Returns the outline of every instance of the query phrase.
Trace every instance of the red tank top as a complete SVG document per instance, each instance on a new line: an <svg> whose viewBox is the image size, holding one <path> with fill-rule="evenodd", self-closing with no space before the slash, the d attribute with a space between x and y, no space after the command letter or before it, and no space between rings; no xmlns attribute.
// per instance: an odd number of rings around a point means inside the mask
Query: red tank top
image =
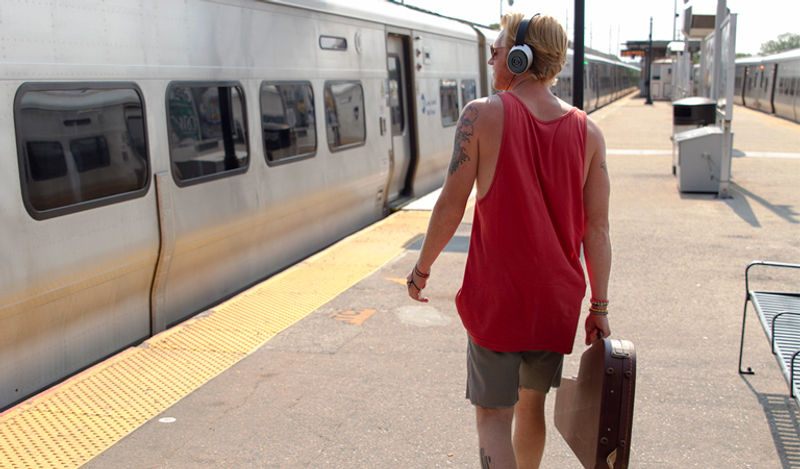
<svg viewBox="0 0 800 469"><path fill-rule="evenodd" d="M566 354L571 353L586 287L580 256L580 248L584 233L583 188L586 139L586 114L575 108L558 118L547 122L535 118L520 99L511 93L500 93L504 108L503 133L493 181L487 194L476 203L467 263L462 286L456 297L456 305L464 325L475 343L491 350L503 352L533 350L548 350Z"/></svg>

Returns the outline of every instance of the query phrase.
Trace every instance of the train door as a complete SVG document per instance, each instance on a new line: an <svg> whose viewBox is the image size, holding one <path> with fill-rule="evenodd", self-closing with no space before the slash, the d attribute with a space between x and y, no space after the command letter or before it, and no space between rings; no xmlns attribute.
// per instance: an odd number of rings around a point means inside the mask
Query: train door
<svg viewBox="0 0 800 469"><path fill-rule="evenodd" d="M760 68L757 66L748 67L747 87L745 105L752 108L757 108L756 104L758 101L758 96L760 73Z"/></svg>
<svg viewBox="0 0 800 469"><path fill-rule="evenodd" d="M800 76L791 78L792 85L790 85L794 91L791 92L792 98L792 106L794 114L794 121L800 121ZM800 72L800 66L796 65L795 71Z"/></svg>
<svg viewBox="0 0 800 469"><path fill-rule="evenodd" d="M411 195L412 172L416 156L414 134L415 128L410 98L412 90L408 56L408 36L389 34L387 38L387 48L388 90L391 119L392 152L390 178L387 199L390 206L400 199Z"/></svg>
<svg viewBox="0 0 800 469"><path fill-rule="evenodd" d="M775 107L775 92L777 80L778 69L778 65L776 62L770 71L767 94L769 101L768 107L768 111L774 114L776 112Z"/></svg>
<svg viewBox="0 0 800 469"><path fill-rule="evenodd" d="M742 67L741 85L741 89L739 90L741 94L741 104L746 106L746 96L748 76L749 70L750 68L746 66Z"/></svg>
<svg viewBox="0 0 800 469"><path fill-rule="evenodd" d="M762 65L755 71L757 72L754 78L754 100L753 104L754 108L758 109L762 108L765 92L765 77L764 66Z"/></svg>

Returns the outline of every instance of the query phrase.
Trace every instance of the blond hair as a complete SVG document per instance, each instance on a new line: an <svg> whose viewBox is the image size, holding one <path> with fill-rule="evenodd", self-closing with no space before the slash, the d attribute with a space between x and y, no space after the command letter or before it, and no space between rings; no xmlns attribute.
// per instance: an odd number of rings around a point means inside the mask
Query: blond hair
<svg viewBox="0 0 800 469"><path fill-rule="evenodd" d="M526 73L530 73L536 81L552 81L565 65L567 58L568 38L563 26L553 17L545 15L537 15L532 20L528 28L524 42L533 49L534 55L533 66ZM504 45L508 50L515 45L515 40L518 28L525 16L521 13L506 13L501 20L501 26L505 32Z"/></svg>

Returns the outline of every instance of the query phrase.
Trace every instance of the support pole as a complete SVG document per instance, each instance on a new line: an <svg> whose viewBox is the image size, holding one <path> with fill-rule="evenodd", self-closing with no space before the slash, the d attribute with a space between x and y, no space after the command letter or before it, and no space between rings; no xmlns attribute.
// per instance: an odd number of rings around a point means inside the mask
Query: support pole
<svg viewBox="0 0 800 469"><path fill-rule="evenodd" d="M711 97L714 101L718 101L722 95L721 86L721 74L722 68L721 64L722 48L722 41L723 41L721 28L724 20L727 15L726 0L718 0L717 5L717 10L715 18L715 25L713 51L712 87Z"/></svg>
<svg viewBox="0 0 800 469"><path fill-rule="evenodd" d="M725 98L726 102L726 111L732 107L733 103L727 100L733 96L727 96L726 90L722 90L722 75L723 71L722 56L722 42L729 38L724 38L722 32L723 25L728 16L726 0L718 0L715 21L714 44L714 54L712 82L713 82L712 97L718 104L720 99ZM718 121L723 131L723 138L721 156L720 181L718 195L720 199L731 198L730 189L730 178L732 162L732 131L731 122L732 114L722 114L717 106ZM732 30L732 37L735 38L735 24L728 25ZM734 76L726 76L726 81L734 80ZM735 51L735 41L729 46Z"/></svg>
<svg viewBox="0 0 800 469"><path fill-rule="evenodd" d="M645 78L646 90L646 99L645 104L652 105L653 103L651 95L651 80L652 72L651 74L652 60L652 30L653 20L650 16L650 29L648 46L647 65L647 74Z"/></svg>
<svg viewBox="0 0 800 469"><path fill-rule="evenodd" d="M584 14L584 0L575 0L574 36L573 43L574 52L573 59L573 72L572 76L573 86L573 106L583 110L584 106L584 98L583 94L584 88Z"/></svg>

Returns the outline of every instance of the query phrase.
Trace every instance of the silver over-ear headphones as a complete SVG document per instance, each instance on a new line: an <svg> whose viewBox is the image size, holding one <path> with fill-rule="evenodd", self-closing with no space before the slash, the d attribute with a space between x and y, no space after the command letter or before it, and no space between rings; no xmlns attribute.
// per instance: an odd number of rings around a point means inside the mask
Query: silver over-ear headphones
<svg viewBox="0 0 800 469"><path fill-rule="evenodd" d="M531 22L539 13L529 19L525 19L519 24L515 40L515 45L512 47L507 56L507 64L508 68L513 74L517 75L525 72L533 65L534 55L532 48L524 42Z"/></svg>

